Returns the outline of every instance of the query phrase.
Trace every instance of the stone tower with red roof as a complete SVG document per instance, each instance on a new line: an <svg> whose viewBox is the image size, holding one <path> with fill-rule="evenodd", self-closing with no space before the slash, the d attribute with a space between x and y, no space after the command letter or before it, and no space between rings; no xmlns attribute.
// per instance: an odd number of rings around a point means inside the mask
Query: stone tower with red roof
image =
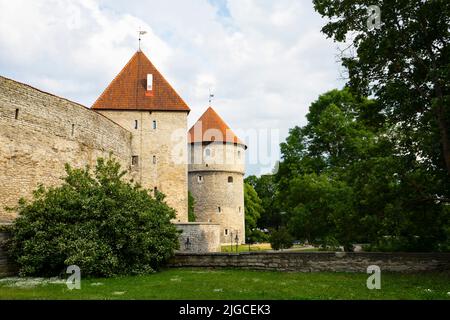
<svg viewBox="0 0 450 320"><path fill-rule="evenodd" d="M177 211L177 222L188 222L187 203L187 143L186 139L187 123L187 116L190 110L188 106L150 61L143 52L138 51L134 55L93 104L92 109L112 120L131 132L132 136L131 151L131 173L135 181L139 182L145 188L163 192L166 196L166 202Z"/></svg>
<svg viewBox="0 0 450 320"><path fill-rule="evenodd" d="M188 179L189 183L188 188L195 200L194 210L197 220L207 222L220 224L220 243L225 244L245 243L244 187L243 182L245 167L245 154L246 146L233 132L213 108L209 107L189 131L188 136L188 152L189 156Z"/></svg>

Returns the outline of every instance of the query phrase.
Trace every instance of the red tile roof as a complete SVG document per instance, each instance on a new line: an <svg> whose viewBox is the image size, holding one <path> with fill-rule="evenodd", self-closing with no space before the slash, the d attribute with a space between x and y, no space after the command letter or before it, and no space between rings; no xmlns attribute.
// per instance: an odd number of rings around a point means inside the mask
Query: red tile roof
<svg viewBox="0 0 450 320"><path fill-rule="evenodd" d="M191 111L187 105L144 54L140 51L137 51L125 66L93 104L92 109L101 110L138 110L161 111ZM151 97L147 93L146 84L147 80L147 74L153 74L153 88Z"/></svg>
<svg viewBox="0 0 450 320"><path fill-rule="evenodd" d="M214 142L212 141L221 142L226 142L238 144L245 145L233 132L224 121L216 112L212 107L209 107L192 127L188 133L188 143Z"/></svg>

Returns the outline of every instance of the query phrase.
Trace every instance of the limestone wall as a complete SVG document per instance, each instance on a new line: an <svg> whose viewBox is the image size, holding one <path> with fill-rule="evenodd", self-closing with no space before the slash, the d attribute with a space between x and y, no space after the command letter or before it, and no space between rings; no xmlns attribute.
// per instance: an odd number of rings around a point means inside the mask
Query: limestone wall
<svg viewBox="0 0 450 320"><path fill-rule="evenodd" d="M172 267L221 267L228 268L232 267L249 269L307 272L366 272L368 266L373 265L379 266L382 272L422 272L445 271L450 270L450 253L364 253L362 252L354 253L304 252L251 252L238 254L222 253L196 254L180 253L174 256L168 265Z"/></svg>
<svg viewBox="0 0 450 320"><path fill-rule="evenodd" d="M187 112L132 111L108 110L97 111L129 130L132 134L132 154L138 156L138 164L134 167L136 178L145 188L152 189L156 188L166 195L166 202L177 211L177 221L188 222L187 201ZM156 128L153 127L156 120Z"/></svg>
<svg viewBox="0 0 450 320"><path fill-rule="evenodd" d="M179 252L196 253L219 252L221 251L220 237L220 233L221 229L219 224L196 222L190 222L188 223L175 223L177 229L182 231L179 238L180 246Z"/></svg>
<svg viewBox="0 0 450 320"><path fill-rule="evenodd" d="M4 206L15 206L20 197L28 197L38 184L53 185L60 183L60 177L64 175L64 164L67 162L74 166L83 166L87 164L94 164L97 157L106 156L111 152L120 160L125 169L129 169L131 150L131 134L127 130L103 116L81 105L38 90L29 86L0 76L0 222L5 222L13 220L16 214L4 211Z"/></svg>
<svg viewBox="0 0 450 320"><path fill-rule="evenodd" d="M207 145L197 144L191 144L189 148L189 160L190 158L188 181L188 188L195 200L194 210L197 221L202 221L214 223L218 223L222 226L220 235L222 244L236 243L236 234L240 243L245 243L244 191L243 187L245 156L245 150L243 146L230 144L216 143L211 143Z"/></svg>
<svg viewBox="0 0 450 320"><path fill-rule="evenodd" d="M190 144L189 149L189 166L188 170L189 172L209 170L210 171L224 171L245 173L245 147L241 145L234 145L234 144L218 142L219 143L199 144L200 143Z"/></svg>

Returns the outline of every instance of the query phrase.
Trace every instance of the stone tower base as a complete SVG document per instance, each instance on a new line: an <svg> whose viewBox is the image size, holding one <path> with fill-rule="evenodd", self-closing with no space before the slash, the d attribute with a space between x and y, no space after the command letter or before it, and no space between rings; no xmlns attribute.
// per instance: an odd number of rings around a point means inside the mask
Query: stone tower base
<svg viewBox="0 0 450 320"><path fill-rule="evenodd" d="M176 228L182 231L179 238L180 248L178 252L189 253L196 253L219 252L221 251L221 245L220 241L221 229L220 224L201 222L190 222L186 223L175 223Z"/></svg>

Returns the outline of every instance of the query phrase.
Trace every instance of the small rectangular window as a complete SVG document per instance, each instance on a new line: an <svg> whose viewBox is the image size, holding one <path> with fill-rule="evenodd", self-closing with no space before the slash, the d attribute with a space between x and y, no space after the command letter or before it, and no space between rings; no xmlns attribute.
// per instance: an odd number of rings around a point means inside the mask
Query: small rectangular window
<svg viewBox="0 0 450 320"><path fill-rule="evenodd" d="M157 128L157 124L156 120L153 120L153 129L156 129Z"/></svg>
<svg viewBox="0 0 450 320"><path fill-rule="evenodd" d="M19 109L15 109L15 119L17 120L19 116Z"/></svg>
<svg viewBox="0 0 450 320"><path fill-rule="evenodd" d="M228 183L233 183L233 178L234 177L230 176L228 178Z"/></svg>
<svg viewBox="0 0 450 320"><path fill-rule="evenodd" d="M203 176L199 175L198 178L198 182L200 182L198 183L203 182Z"/></svg>
<svg viewBox="0 0 450 320"><path fill-rule="evenodd" d="M135 123L134 128L137 129L138 129L138 120L135 120Z"/></svg>
<svg viewBox="0 0 450 320"><path fill-rule="evenodd" d="M225 229L224 232L225 235L228 235L228 229Z"/></svg>
<svg viewBox="0 0 450 320"><path fill-rule="evenodd" d="M137 164L138 166L138 156L132 156L132 165L136 166Z"/></svg>

